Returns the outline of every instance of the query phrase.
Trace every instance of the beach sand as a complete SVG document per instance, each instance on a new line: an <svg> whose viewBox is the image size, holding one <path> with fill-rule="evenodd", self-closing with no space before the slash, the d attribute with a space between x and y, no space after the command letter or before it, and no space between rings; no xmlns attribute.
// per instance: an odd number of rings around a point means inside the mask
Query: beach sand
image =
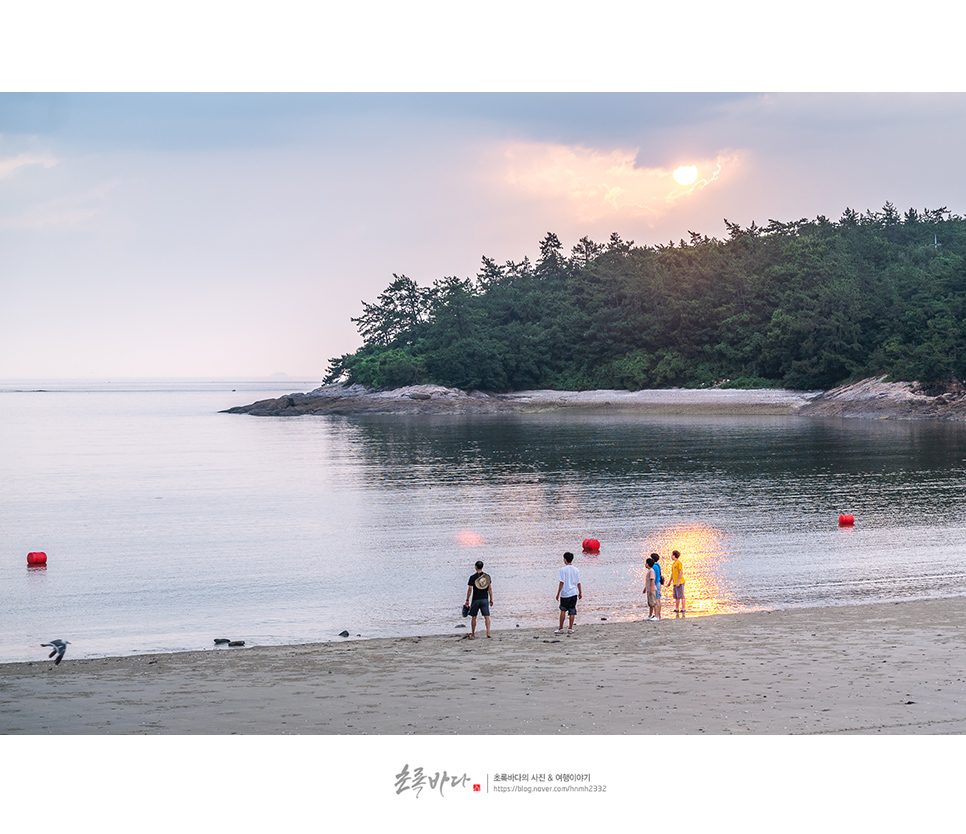
<svg viewBox="0 0 966 834"><path fill-rule="evenodd" d="M70 659L55 667L51 661L0 665L0 733L7 735L220 734L465 735L777 734L957 734L966 732L966 598L720 615L633 623L578 623L575 636L554 636L555 611L548 611L547 629L506 629L495 616L493 638L466 639L462 629L449 636L365 640L282 647L255 647L98 659Z"/></svg>

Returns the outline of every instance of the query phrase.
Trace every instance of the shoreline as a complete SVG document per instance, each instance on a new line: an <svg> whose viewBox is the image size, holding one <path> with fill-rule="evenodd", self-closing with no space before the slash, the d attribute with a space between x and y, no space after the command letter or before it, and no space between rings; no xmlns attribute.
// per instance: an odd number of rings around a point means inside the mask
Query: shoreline
<svg viewBox="0 0 966 834"><path fill-rule="evenodd" d="M360 386L326 385L307 393L296 393L227 409L220 413L278 416L396 414L458 415L471 414L526 414L556 412L674 416L761 416L765 415L910 420L936 420L966 422L966 391L955 387L928 387L916 382L887 383L880 376L825 391L794 391L786 389L681 389L561 391L547 389L494 394L428 385L411 386L387 391L372 391Z"/></svg>
<svg viewBox="0 0 966 834"><path fill-rule="evenodd" d="M107 661L132 661L147 658L155 659L176 656L190 656L198 658L209 655L238 654L245 652L297 651L313 648L327 650L338 647L396 641L455 640L468 640L470 625L468 616L459 622L454 626L424 624L428 630L420 633L396 633L372 635L353 633L346 637L339 635L299 642L258 642L250 637L243 639L241 647L209 642L203 647L131 649L101 654L97 653L78 657L76 648L68 649L64 662L82 663ZM694 610L679 618L662 610L662 621L692 621L709 618L736 617L789 612L832 611L859 607L900 604L895 600L873 600L822 605L800 605L784 608L780 607L726 610L704 613ZM27 660L0 660L0 680L7 671L25 667L54 665L47 657L51 649L38 647L37 655ZM642 623L642 618L620 619L612 614L606 617L588 613L585 608L580 616L595 616L593 620L586 620L580 628L616 628ZM506 624L494 622L492 626L494 637L525 633L542 634L547 630L542 626L521 625L511 616ZM966 599L965 596L914 597L901 601L916 604ZM481 630L485 638L485 626L480 618L477 629L478 636ZM549 621L551 633L556 627L555 615ZM641 603L640 615L646 614L646 603ZM549 610L552 615L559 613L555 605ZM666 604L671 601L671 596L661 597Z"/></svg>
<svg viewBox="0 0 966 834"><path fill-rule="evenodd" d="M367 639L355 641L81 659L0 664L0 733L71 735L150 734L468 735L759 734L948 734L966 731L966 596L943 599L737 613L649 622L579 623L574 637L553 635L553 623L542 629L495 629L493 639L455 635Z"/></svg>

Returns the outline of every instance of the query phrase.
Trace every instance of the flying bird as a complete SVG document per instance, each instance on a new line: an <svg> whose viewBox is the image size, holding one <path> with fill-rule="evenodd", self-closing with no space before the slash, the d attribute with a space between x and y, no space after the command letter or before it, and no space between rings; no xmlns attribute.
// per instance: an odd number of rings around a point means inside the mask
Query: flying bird
<svg viewBox="0 0 966 834"><path fill-rule="evenodd" d="M65 641L60 639L54 639L48 643L40 644L44 647L48 647L53 648L48 658L54 658L56 655L55 665L59 665L64 656L69 641Z"/></svg>

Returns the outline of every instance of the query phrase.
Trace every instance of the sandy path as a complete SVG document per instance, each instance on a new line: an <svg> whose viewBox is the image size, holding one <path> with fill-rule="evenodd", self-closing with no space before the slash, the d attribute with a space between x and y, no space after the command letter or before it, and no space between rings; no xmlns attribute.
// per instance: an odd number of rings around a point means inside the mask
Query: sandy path
<svg viewBox="0 0 966 834"><path fill-rule="evenodd" d="M0 665L0 733L13 734L645 734L963 733L966 726L966 598L732 615L635 623L580 625L574 637L555 637L551 630L494 630L494 639L439 636L92 659Z"/></svg>

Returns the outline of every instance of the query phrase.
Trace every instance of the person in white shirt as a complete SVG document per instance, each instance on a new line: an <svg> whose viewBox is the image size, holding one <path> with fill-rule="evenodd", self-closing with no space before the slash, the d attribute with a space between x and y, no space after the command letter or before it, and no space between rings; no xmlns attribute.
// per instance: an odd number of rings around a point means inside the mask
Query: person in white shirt
<svg viewBox="0 0 966 834"><path fill-rule="evenodd" d="M564 630L564 619L569 615L569 623L568 634L573 634L577 603L578 599L582 599L582 590L580 582L579 570L572 564L574 556L569 551L563 554L564 563L559 572L559 583L556 598L559 602L560 613L559 618L559 626L554 634L562 634Z"/></svg>

